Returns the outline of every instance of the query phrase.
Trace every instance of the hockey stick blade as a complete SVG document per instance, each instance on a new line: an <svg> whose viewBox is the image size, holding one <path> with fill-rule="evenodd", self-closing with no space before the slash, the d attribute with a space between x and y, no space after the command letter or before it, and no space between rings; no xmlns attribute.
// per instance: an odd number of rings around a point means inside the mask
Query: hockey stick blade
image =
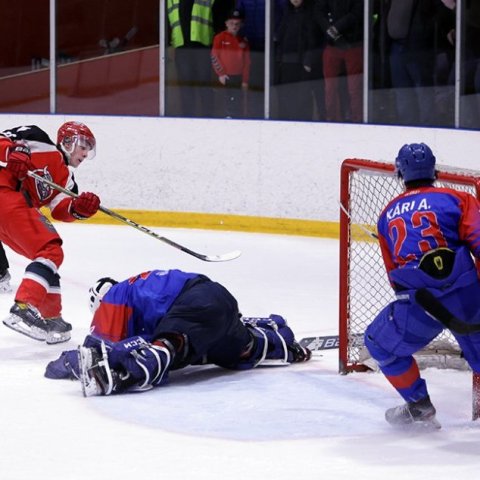
<svg viewBox="0 0 480 480"><path fill-rule="evenodd" d="M317 351L335 349L339 348L339 335L332 335L330 336L324 336L306 337L300 340L299 344L303 347L307 348L311 351ZM350 342L351 346L358 347L363 346L363 334L354 334L350 336Z"/></svg>
<svg viewBox="0 0 480 480"><path fill-rule="evenodd" d="M208 262L221 262L233 260L237 258L241 255L241 251L237 250L228 253L217 255L207 255L196 252L165 237L159 235L146 227L139 224L128 218L121 215L114 211L100 205L99 210L107 215L120 221L148 235L198 259ZM79 194L76 194L39 175L32 171L28 171L29 176L73 198L77 198Z"/></svg>

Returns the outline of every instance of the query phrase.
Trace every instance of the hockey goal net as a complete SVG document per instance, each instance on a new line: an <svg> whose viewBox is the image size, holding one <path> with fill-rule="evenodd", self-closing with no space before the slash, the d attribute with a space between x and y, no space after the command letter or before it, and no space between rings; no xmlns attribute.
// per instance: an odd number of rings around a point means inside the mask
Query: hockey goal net
<svg viewBox="0 0 480 480"><path fill-rule="evenodd" d="M380 213L390 200L403 191L403 182L394 174L394 164L358 159L348 159L343 162L341 169L340 253L339 338L339 369L341 373L367 370L368 356L363 343L363 333L368 325L385 305L395 298L386 274L377 238L376 224ZM444 331L421 352L415 355L420 367L431 366L442 368L469 368L461 356L461 351L455 339L448 331ZM437 165L438 177L436 185L469 192L480 199L480 172L455 169L451 167ZM479 380L474 377L474 384Z"/></svg>

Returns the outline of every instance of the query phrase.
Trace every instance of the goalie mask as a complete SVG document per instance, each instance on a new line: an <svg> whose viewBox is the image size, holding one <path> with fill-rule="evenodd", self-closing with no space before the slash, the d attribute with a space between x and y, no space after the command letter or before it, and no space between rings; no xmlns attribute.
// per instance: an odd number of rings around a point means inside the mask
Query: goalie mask
<svg viewBox="0 0 480 480"><path fill-rule="evenodd" d="M104 296L110 289L114 285L118 283L117 281L109 277L103 277L96 282L89 290L89 305L90 311L94 314L98 308Z"/></svg>
<svg viewBox="0 0 480 480"><path fill-rule="evenodd" d="M96 140L91 130L83 123L74 121L70 121L63 124L59 129L57 133L57 144L66 155L70 163L74 152L82 151L86 152L86 158L91 159L95 157L96 151Z"/></svg>

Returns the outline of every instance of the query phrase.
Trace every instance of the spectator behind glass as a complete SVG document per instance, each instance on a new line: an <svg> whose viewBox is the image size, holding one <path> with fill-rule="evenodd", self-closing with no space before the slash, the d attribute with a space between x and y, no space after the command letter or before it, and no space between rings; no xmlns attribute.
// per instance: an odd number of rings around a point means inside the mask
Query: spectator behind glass
<svg viewBox="0 0 480 480"><path fill-rule="evenodd" d="M435 108L436 106L435 119L435 125L453 126L454 122L454 87L455 71L454 67L455 59L455 25L456 21L455 10L455 0L437 0L437 11L435 17L435 34L434 82Z"/></svg>
<svg viewBox="0 0 480 480"><path fill-rule="evenodd" d="M471 0L466 3L467 10L466 16L465 51L465 91L463 92L468 101L463 104L466 115L461 120L462 126L479 129L480 127L480 0Z"/></svg>
<svg viewBox="0 0 480 480"><path fill-rule="evenodd" d="M325 35L327 43L323 53L323 71L325 82L325 98L326 120L338 122L350 121L355 122L362 122L363 114L363 0L316 0L314 12L315 20ZM341 78L346 74L346 79Z"/></svg>
<svg viewBox="0 0 480 480"><path fill-rule="evenodd" d="M241 32L243 36L247 38L250 46L251 66L248 101L248 105L249 116L255 118L263 118L264 114L264 103L263 99L264 83L265 41L265 0L237 0L236 7L240 12L244 18L244 24ZM272 0L273 15L274 21L272 24L272 34L276 31L288 0Z"/></svg>
<svg viewBox="0 0 480 480"><path fill-rule="evenodd" d="M387 32L390 42L390 52L389 56L391 76L391 82L394 89L397 118L397 123L404 125L431 125L434 120L433 88L435 21L435 0L391 0L387 15Z"/></svg>
<svg viewBox="0 0 480 480"><path fill-rule="evenodd" d="M174 58L178 83L180 90L180 102L181 108L175 108L167 114L188 117L208 117L213 115L213 101L212 82L210 64L210 50L214 33L212 8L215 0L167 0L168 18L170 29L170 41L174 51Z"/></svg>
<svg viewBox="0 0 480 480"><path fill-rule="evenodd" d="M314 25L309 0L290 0L277 33L275 53L279 87L277 87L279 112L278 118L285 120L313 120L313 100L312 91L308 83L311 79L312 61L312 50L314 46Z"/></svg>
<svg viewBox="0 0 480 480"><path fill-rule="evenodd" d="M243 37L238 34L243 22L243 18L238 10L234 10L227 18L225 22L226 28L223 32L219 33L214 37L211 55L212 66L223 89L225 112L226 118L239 118L244 116L242 109L242 90L247 90L250 70L250 53L248 41Z"/></svg>

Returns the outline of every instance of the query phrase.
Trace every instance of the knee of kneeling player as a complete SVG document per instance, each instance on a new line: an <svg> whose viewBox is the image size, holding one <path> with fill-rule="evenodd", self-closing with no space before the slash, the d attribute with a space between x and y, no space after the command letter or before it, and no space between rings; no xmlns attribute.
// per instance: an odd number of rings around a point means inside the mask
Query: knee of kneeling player
<svg viewBox="0 0 480 480"><path fill-rule="evenodd" d="M365 346L368 350L373 359L378 363L381 368L395 361L397 357L377 343L377 342L367 327L364 338L364 342Z"/></svg>

